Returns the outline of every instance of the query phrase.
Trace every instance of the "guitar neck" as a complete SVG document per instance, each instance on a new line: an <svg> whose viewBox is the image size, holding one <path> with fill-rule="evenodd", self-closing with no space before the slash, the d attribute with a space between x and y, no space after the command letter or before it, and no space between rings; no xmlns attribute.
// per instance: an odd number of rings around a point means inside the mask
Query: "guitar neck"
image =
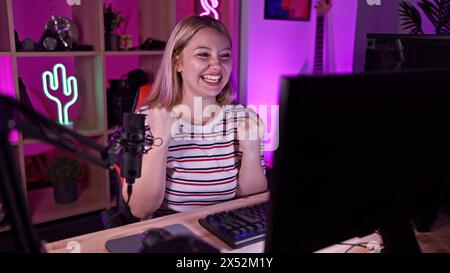
<svg viewBox="0 0 450 273"><path fill-rule="evenodd" d="M324 16L322 15L318 15L316 19L316 26L315 45L314 66L313 74L316 75L322 75L323 73L323 60L324 28Z"/></svg>

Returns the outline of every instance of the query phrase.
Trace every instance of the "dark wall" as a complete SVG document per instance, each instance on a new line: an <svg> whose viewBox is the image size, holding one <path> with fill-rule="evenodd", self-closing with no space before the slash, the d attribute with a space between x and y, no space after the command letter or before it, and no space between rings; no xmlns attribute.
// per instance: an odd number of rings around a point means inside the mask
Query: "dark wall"
<svg viewBox="0 0 450 273"><path fill-rule="evenodd" d="M368 5L366 0L360 0L358 3L358 7L355 38L354 63L353 68L354 72L362 72L364 69L365 59L366 37L366 33L399 33L399 26L398 7L401 0L381 0L381 6L372 6Z"/></svg>

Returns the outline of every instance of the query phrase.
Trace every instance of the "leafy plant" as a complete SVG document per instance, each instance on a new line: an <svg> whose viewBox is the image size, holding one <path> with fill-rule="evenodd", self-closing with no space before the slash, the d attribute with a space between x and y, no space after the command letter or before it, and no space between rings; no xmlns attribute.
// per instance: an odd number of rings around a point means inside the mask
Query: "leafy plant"
<svg viewBox="0 0 450 273"><path fill-rule="evenodd" d="M446 35L450 34L450 0L420 0L417 4L429 20L433 25L435 29L435 33L439 35ZM419 10L412 4L407 1L403 1L400 3L399 14L402 20L401 26L412 34L423 34L422 25L422 19Z"/></svg>
<svg viewBox="0 0 450 273"><path fill-rule="evenodd" d="M104 8L104 27L106 32L113 32L117 30L122 22L124 22L125 18L125 17L121 15L118 11L113 9L112 4L106 5L105 3Z"/></svg>
<svg viewBox="0 0 450 273"><path fill-rule="evenodd" d="M62 187L68 186L68 185L76 183L82 177L84 173L80 163L78 161L64 157L56 157L48 163L47 168L47 172L51 181L52 181L54 185L58 185Z"/></svg>
<svg viewBox="0 0 450 273"><path fill-rule="evenodd" d="M405 30L409 30L411 35L412 34L423 34L421 16L419 12L412 4L408 2L402 1L400 4L400 8L399 10L400 16L403 22L402 21L401 25Z"/></svg>

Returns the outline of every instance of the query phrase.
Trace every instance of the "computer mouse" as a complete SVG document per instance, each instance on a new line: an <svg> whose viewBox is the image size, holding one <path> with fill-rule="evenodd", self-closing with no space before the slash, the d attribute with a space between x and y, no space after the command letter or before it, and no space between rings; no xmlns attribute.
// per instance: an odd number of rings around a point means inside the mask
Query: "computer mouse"
<svg viewBox="0 0 450 273"><path fill-rule="evenodd" d="M160 243L165 241L168 240L173 237L172 234L165 230L160 228L155 228L153 229L149 229L144 231L141 235L141 242L144 248L150 249L156 245L160 244Z"/></svg>

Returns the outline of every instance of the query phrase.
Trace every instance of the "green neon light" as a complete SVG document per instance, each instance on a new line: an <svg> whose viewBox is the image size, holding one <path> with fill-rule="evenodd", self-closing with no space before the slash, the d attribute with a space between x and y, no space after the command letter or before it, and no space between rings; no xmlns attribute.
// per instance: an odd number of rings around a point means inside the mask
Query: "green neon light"
<svg viewBox="0 0 450 273"><path fill-rule="evenodd" d="M78 97L78 88L77 79L73 76L67 77L66 73L66 69L64 65L59 63L53 67L53 73L50 71L46 71L42 74L42 78L43 90L46 96L57 104L58 114L58 122L62 125L70 125L73 123L69 121L68 112L69 107L73 105L77 101ZM67 103L63 107L60 100L56 97L50 94L48 86L52 91L58 91L59 87L60 87L58 73L58 68L61 72L61 77L62 83L63 95L68 97L73 95L72 99ZM46 83L49 82L49 86Z"/></svg>

